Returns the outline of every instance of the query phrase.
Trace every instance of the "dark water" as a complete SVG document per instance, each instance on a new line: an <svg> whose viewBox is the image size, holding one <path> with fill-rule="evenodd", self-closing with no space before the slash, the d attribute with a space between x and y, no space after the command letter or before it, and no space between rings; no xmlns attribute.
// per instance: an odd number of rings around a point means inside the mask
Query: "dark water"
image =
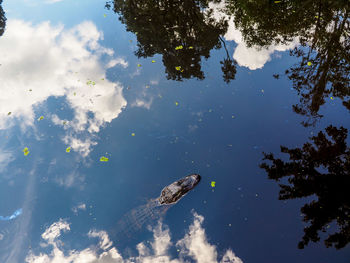
<svg viewBox="0 0 350 263"><path fill-rule="evenodd" d="M344 263L350 260L350 191L349 115L350 105L350 37L349 1L136 1L0 0L0 262L194 262L321 262ZM201 182L180 201L165 211L153 214L147 209L139 210L158 196L165 186L191 173L201 174ZM131 239L121 240L111 234L111 229L124 224L133 230ZM139 211L151 227L134 225L137 220L123 221L133 211Z"/></svg>

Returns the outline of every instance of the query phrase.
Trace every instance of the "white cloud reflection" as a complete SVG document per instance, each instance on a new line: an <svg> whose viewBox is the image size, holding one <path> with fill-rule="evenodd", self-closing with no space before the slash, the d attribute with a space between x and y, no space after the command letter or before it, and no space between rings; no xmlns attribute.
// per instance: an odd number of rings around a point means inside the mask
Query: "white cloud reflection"
<svg viewBox="0 0 350 263"><path fill-rule="evenodd" d="M277 51L284 51L292 49L299 44L299 40L297 37L287 44L271 45L267 47L262 48L256 46L248 47L243 38L242 34L235 26L233 17L229 17L224 11L225 7L225 1L218 3L210 3L209 8L213 9L213 17L217 20L224 19L228 21L228 29L224 37L227 41L234 41L237 45L233 53L233 57L237 62L239 66L243 66L249 68L250 70L254 70L263 68L266 63L271 60L271 56Z"/></svg>
<svg viewBox="0 0 350 263"><path fill-rule="evenodd" d="M34 108L43 103L50 97L65 97L68 105L74 110L74 116L67 126L67 133L62 140L84 156L88 155L94 142L90 135L98 132L103 125L117 118L127 103L122 94L122 87L120 83L113 83L107 80L105 74L106 68L112 64L118 63L125 66L127 62L120 58L115 58L113 50L101 46L98 42L103 39L103 35L92 22L86 21L79 24L70 29L65 29L63 25L53 26L47 21L36 25L20 20L14 20L8 19L7 30L0 40L0 57L2 58L0 70L0 78L2 82L0 89L0 129L8 129L19 120L23 127L33 126L36 118ZM52 115L52 120L55 124L64 123L57 115ZM107 65L102 65L101 60L102 56L111 57Z"/></svg>
<svg viewBox="0 0 350 263"><path fill-rule="evenodd" d="M87 237L94 238L99 238L98 244L81 250L74 250L64 251L59 239L61 232L70 230L70 226L66 221L62 220L51 225L44 233L42 237L46 242L43 247L51 246L52 250L46 253L41 252L38 256L31 252L26 256L26 262L31 263L52 263L56 262L65 263L152 263L156 262L167 263L187 263L191 262L206 263L218 263L217 258L217 247L208 243L205 230L202 226L204 217L194 212L194 220L187 233L183 238L176 243L177 250L179 253L177 258L171 257L169 250L173 245L168 227L163 225L160 220L157 225L153 230L153 240L148 246L147 242L142 242L137 245L138 256L132 257L124 258L113 244L108 235L105 231L90 230ZM227 249L219 263L243 263L241 259L235 255L231 249Z"/></svg>

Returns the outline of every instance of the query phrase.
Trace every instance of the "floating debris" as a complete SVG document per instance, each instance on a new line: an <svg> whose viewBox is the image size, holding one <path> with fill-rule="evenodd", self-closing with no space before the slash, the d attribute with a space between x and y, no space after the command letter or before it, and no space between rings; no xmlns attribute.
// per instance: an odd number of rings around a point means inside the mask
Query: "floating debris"
<svg viewBox="0 0 350 263"><path fill-rule="evenodd" d="M185 71L180 67L182 66L176 66L175 69L181 72Z"/></svg>
<svg viewBox="0 0 350 263"><path fill-rule="evenodd" d="M216 182L215 181L211 181L211 187L215 187Z"/></svg>
<svg viewBox="0 0 350 263"><path fill-rule="evenodd" d="M334 98L332 97L329 98L332 100L334 100Z"/></svg>
<svg viewBox="0 0 350 263"><path fill-rule="evenodd" d="M38 119L38 121L45 119L44 118L44 116L40 116Z"/></svg>
<svg viewBox="0 0 350 263"><path fill-rule="evenodd" d="M108 158L104 156L102 156L101 158L100 156L100 161L103 162L108 162L109 158Z"/></svg>
<svg viewBox="0 0 350 263"><path fill-rule="evenodd" d="M193 49L193 46L189 46L188 49Z"/></svg>
<svg viewBox="0 0 350 263"><path fill-rule="evenodd" d="M9 111L7 115L11 115L11 111L10 113Z"/></svg>
<svg viewBox="0 0 350 263"><path fill-rule="evenodd" d="M66 150L67 154L68 153L71 151L71 147L67 147Z"/></svg>
<svg viewBox="0 0 350 263"><path fill-rule="evenodd" d="M25 156L27 156L29 153L28 147L25 147L23 150Z"/></svg>
<svg viewBox="0 0 350 263"><path fill-rule="evenodd" d="M131 136L135 136L135 133L131 133Z"/></svg>
<svg viewBox="0 0 350 263"><path fill-rule="evenodd" d="M176 47L175 46L175 50L180 50L184 48L182 47L184 46L180 45Z"/></svg>
<svg viewBox="0 0 350 263"><path fill-rule="evenodd" d="M307 62L307 65L310 66L312 65L312 62L308 61L310 62Z"/></svg>
<svg viewBox="0 0 350 263"><path fill-rule="evenodd" d="M175 104L177 107L179 104L179 102L176 101Z"/></svg>
<svg viewBox="0 0 350 263"><path fill-rule="evenodd" d="M150 62L154 63L157 61L153 60Z"/></svg>
<svg viewBox="0 0 350 263"><path fill-rule="evenodd" d="M141 64L137 64L137 67L141 67Z"/></svg>

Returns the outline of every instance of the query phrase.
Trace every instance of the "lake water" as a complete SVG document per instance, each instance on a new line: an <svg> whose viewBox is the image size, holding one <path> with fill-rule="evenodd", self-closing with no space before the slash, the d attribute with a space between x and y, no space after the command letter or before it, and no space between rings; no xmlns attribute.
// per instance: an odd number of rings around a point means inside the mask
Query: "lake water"
<svg viewBox="0 0 350 263"><path fill-rule="evenodd" d="M344 263L350 260L350 192L349 109L350 37L349 1L226 1L74 0L0 0L0 262L11 263L67 262L82 263L141 262L204 263L225 262ZM201 182L171 207L155 207L151 200L158 198L163 188L190 174L201 174ZM130 231L128 236L115 231L118 225Z"/></svg>

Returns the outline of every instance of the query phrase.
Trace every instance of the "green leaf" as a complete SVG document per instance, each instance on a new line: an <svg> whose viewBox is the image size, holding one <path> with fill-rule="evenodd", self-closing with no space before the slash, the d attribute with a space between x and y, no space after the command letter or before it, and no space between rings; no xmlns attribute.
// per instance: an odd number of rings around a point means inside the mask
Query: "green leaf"
<svg viewBox="0 0 350 263"><path fill-rule="evenodd" d="M215 187L216 182L215 181L211 181L211 187Z"/></svg>
<svg viewBox="0 0 350 263"><path fill-rule="evenodd" d="M310 62L307 62L307 65L310 66L312 65L312 62L308 61Z"/></svg>
<svg viewBox="0 0 350 263"><path fill-rule="evenodd" d="M7 115L11 115L11 111L10 113L9 111Z"/></svg>
<svg viewBox="0 0 350 263"><path fill-rule="evenodd" d="M154 63L157 61L153 60L150 62Z"/></svg>
<svg viewBox="0 0 350 263"><path fill-rule="evenodd" d="M175 69L179 71L181 70L181 66L176 66Z"/></svg>
<svg viewBox="0 0 350 263"><path fill-rule="evenodd" d="M71 147L67 147L66 150L67 154L68 153L71 151Z"/></svg>
<svg viewBox="0 0 350 263"><path fill-rule="evenodd" d="M100 161L103 162L107 162L109 159L106 157L102 156L101 158L100 156Z"/></svg>
<svg viewBox="0 0 350 263"><path fill-rule="evenodd" d="M38 121L45 119L44 118L44 116L40 116L38 119Z"/></svg>
<svg viewBox="0 0 350 263"><path fill-rule="evenodd" d="M182 47L184 46L180 45L176 47L175 46L175 50L180 50L184 48Z"/></svg>

